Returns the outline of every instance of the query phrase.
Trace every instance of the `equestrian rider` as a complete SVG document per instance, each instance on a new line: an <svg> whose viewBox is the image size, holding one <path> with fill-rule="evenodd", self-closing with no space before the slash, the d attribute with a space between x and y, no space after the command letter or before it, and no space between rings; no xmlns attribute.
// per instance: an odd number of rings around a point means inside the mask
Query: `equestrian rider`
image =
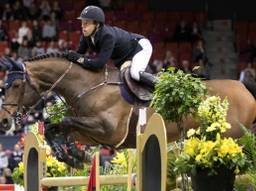
<svg viewBox="0 0 256 191"><path fill-rule="evenodd" d="M71 61L79 64L83 67L93 70L97 70L103 68L104 66L110 58L113 59L115 66L120 69L123 63L128 60L132 60L130 72L131 77L137 81L141 81L149 86L153 87L156 80L153 75L145 72L145 70L152 54L152 46L149 40L144 37L144 36L126 31L120 28L111 26L105 25L105 17L104 13L102 9L96 6L86 6L82 11L80 15L77 19L81 20L81 25L83 34L80 39L80 43L77 51L70 50L67 54L67 59ZM97 56L94 58L89 58L84 55L89 48L97 53Z"/></svg>

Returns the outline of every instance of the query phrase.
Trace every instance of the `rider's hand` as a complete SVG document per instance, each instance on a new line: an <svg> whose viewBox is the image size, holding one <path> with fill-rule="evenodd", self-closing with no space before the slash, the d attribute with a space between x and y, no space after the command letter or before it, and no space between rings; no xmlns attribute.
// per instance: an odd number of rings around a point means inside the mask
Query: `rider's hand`
<svg viewBox="0 0 256 191"><path fill-rule="evenodd" d="M67 54L67 59L72 62L77 62L75 63L83 64L84 63L84 59L83 55L80 54L72 50L70 50Z"/></svg>

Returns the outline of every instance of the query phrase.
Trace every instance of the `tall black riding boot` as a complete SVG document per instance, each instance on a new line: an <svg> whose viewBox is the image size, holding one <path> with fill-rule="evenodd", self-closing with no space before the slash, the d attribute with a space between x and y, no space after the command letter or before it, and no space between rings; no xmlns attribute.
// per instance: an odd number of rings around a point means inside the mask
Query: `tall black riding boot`
<svg viewBox="0 0 256 191"><path fill-rule="evenodd" d="M155 84L158 82L158 78L150 73L144 72L140 72L140 81L149 86L152 88L154 88Z"/></svg>

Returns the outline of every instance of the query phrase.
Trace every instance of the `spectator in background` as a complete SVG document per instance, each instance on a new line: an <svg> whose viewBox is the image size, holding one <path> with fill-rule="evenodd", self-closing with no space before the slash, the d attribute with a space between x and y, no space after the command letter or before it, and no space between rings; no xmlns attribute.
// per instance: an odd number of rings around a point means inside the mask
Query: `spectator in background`
<svg viewBox="0 0 256 191"><path fill-rule="evenodd" d="M207 65L208 63L208 59L206 55L206 51L204 47L204 43L203 40L198 40L194 48L193 47L192 55L193 63L194 61L195 65L201 65L197 63L200 62L198 61L203 62L204 65Z"/></svg>
<svg viewBox="0 0 256 191"><path fill-rule="evenodd" d="M42 30L40 26L39 25L37 20L33 20L32 27L32 31L31 35L32 33L31 41L31 45L34 46L35 46L37 42L41 40L42 34Z"/></svg>
<svg viewBox="0 0 256 191"><path fill-rule="evenodd" d="M22 161L23 153L23 152L20 147L19 144L15 144L14 146L14 150L11 155L9 159L9 167L11 170L12 172L14 168L18 166L18 164Z"/></svg>
<svg viewBox="0 0 256 191"><path fill-rule="evenodd" d="M8 38L5 26L4 27L3 22L4 21L0 20L0 41L4 41L8 39Z"/></svg>
<svg viewBox="0 0 256 191"><path fill-rule="evenodd" d="M163 63L162 61L158 59L154 59L154 61L152 63L148 64L148 66L146 72L148 72L154 74L155 74L161 71L163 67Z"/></svg>
<svg viewBox="0 0 256 191"><path fill-rule="evenodd" d="M17 52L20 46L20 44L18 42L18 35L16 32L16 36L11 39L11 44L10 45L12 53L13 52Z"/></svg>
<svg viewBox="0 0 256 191"><path fill-rule="evenodd" d="M199 59L196 66L198 66L198 68L193 71L194 74L199 77L204 79L209 80L210 78L207 68L202 59Z"/></svg>
<svg viewBox="0 0 256 191"><path fill-rule="evenodd" d="M254 42L253 42L249 39L248 38L246 48L245 48L239 52L241 53L239 54L243 55L245 54L248 58L248 60L247 61L252 63L256 57L256 47Z"/></svg>
<svg viewBox="0 0 256 191"><path fill-rule="evenodd" d="M20 3L20 1L16 1L13 6L13 14L14 20L23 20L27 19L27 11L26 13Z"/></svg>
<svg viewBox="0 0 256 191"><path fill-rule="evenodd" d="M32 57L33 57L44 54L45 52L45 50L42 46L40 41L38 41L37 43L36 41L36 46L33 47L31 53Z"/></svg>
<svg viewBox="0 0 256 191"><path fill-rule="evenodd" d="M182 60L181 63L181 70L184 70L182 71L189 74L193 72L192 71L190 67L190 62L187 60Z"/></svg>
<svg viewBox="0 0 256 191"><path fill-rule="evenodd" d="M256 78L256 71L253 69L252 64L253 63L249 62L246 67L246 68L242 70L240 74L239 81L243 82L247 77L251 78L254 82Z"/></svg>
<svg viewBox="0 0 256 191"><path fill-rule="evenodd" d="M49 44L48 49L47 47L46 53L54 53L59 51L58 48L55 47L55 42L53 41L52 40Z"/></svg>
<svg viewBox="0 0 256 191"><path fill-rule="evenodd" d="M34 0L22 0L25 11L28 12L30 7L34 2Z"/></svg>
<svg viewBox="0 0 256 191"><path fill-rule="evenodd" d="M63 51L64 52L68 50L69 49L67 41L66 41L63 39L59 39L58 43L58 47L59 51Z"/></svg>
<svg viewBox="0 0 256 191"><path fill-rule="evenodd" d="M252 63L249 62L247 66L244 70L241 71L239 80L245 85L248 90L252 93L255 98L256 96L256 81L255 83L256 77L256 72L254 68L252 67Z"/></svg>
<svg viewBox="0 0 256 191"><path fill-rule="evenodd" d="M18 30L18 43L21 44L22 44L24 40L31 40L31 36L32 36L30 28L27 26L27 22L25 21L23 21L20 28Z"/></svg>
<svg viewBox="0 0 256 191"><path fill-rule="evenodd" d="M170 51L172 50L167 50L165 56L163 63L163 69L166 71L168 67L173 67L177 68L178 66L177 61L172 52Z"/></svg>
<svg viewBox="0 0 256 191"><path fill-rule="evenodd" d="M32 3L29 8L28 13L29 17L31 20L35 20L39 18L40 16L40 10L36 5L35 3Z"/></svg>
<svg viewBox="0 0 256 191"><path fill-rule="evenodd" d="M201 39L202 39L202 33L200 28L197 22L195 20L192 24L191 32L190 37L190 39L192 43L197 41Z"/></svg>
<svg viewBox="0 0 256 191"><path fill-rule="evenodd" d="M6 184L6 178L4 176L0 176L0 184Z"/></svg>
<svg viewBox="0 0 256 191"><path fill-rule="evenodd" d="M176 29L174 35L174 41L180 42L189 41L190 39L190 29L185 20L181 20L179 24L176 27Z"/></svg>
<svg viewBox="0 0 256 191"><path fill-rule="evenodd" d="M18 51L18 55L21 59L22 57L22 60L27 59L30 57L31 57L31 50L28 46L28 41L26 40L25 39L20 47L19 45Z"/></svg>
<svg viewBox="0 0 256 191"><path fill-rule="evenodd" d="M55 39L57 34L56 29L56 27L51 20L48 20L44 25L42 31L42 38L47 41L50 41Z"/></svg>
<svg viewBox="0 0 256 191"><path fill-rule="evenodd" d="M14 184L14 182L12 176L12 172L9 168L5 168L3 171L3 175L6 179L6 184Z"/></svg>
<svg viewBox="0 0 256 191"><path fill-rule="evenodd" d="M199 68L195 70L194 71L194 72L197 76L202 78L205 79L209 80L210 79L209 70L210 64L208 63L208 59L206 53L206 51L204 47L204 43L202 39L199 39L193 49L192 54L193 65L195 66L199 66Z"/></svg>
<svg viewBox="0 0 256 191"><path fill-rule="evenodd" d="M111 4L111 0L99 0L99 5L104 11L105 9L105 11L110 9Z"/></svg>
<svg viewBox="0 0 256 191"><path fill-rule="evenodd" d="M13 10L11 8L10 4L8 3L6 4L5 4L2 15L2 20L5 20L3 21L8 20L9 20L13 19Z"/></svg>
<svg viewBox="0 0 256 191"><path fill-rule="evenodd" d="M4 169L8 167L8 158L4 149L3 145L0 143L0 174L2 174Z"/></svg>
<svg viewBox="0 0 256 191"><path fill-rule="evenodd" d="M115 154L115 152L112 148L105 146L100 146L100 166L104 168L103 169L107 168L109 165L110 167L111 161L113 158Z"/></svg>
<svg viewBox="0 0 256 191"><path fill-rule="evenodd" d="M63 15L62 14L63 12L60 6L58 1L54 1L53 4L52 8L52 12L55 13L55 17L57 20L61 20Z"/></svg>
<svg viewBox="0 0 256 191"><path fill-rule="evenodd" d="M15 61L19 61L17 62L22 61L22 59L18 57L18 56L17 52L11 52L11 58Z"/></svg>
<svg viewBox="0 0 256 191"><path fill-rule="evenodd" d="M50 16L51 10L51 8L48 1L44 0L42 0L40 6L41 13L40 17L44 19L43 20L47 21L47 19L48 21Z"/></svg>
<svg viewBox="0 0 256 191"><path fill-rule="evenodd" d="M4 55L2 56L11 57L11 51L9 47L6 47L4 50Z"/></svg>

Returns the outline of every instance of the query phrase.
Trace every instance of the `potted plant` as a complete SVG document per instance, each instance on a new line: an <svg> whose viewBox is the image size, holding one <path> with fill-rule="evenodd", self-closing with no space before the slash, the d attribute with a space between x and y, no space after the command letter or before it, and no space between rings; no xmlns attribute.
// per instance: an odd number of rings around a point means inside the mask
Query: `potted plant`
<svg viewBox="0 0 256 191"><path fill-rule="evenodd" d="M205 96L207 92L205 84L203 84L201 79L185 73L181 70L176 71L174 67L169 67L167 72L163 72L159 74L159 80L156 85L151 104L155 111L161 114L166 121L176 122L180 137L180 142L179 142L182 148L185 136L185 132L184 128L183 121L186 117L193 116L199 105ZM182 191L188 190L188 179L186 175L182 174Z"/></svg>
<svg viewBox="0 0 256 191"><path fill-rule="evenodd" d="M241 146L232 138L223 137L223 133L232 126L226 121L226 117L228 108L228 102L225 98L223 102L219 97L213 96L208 98L200 104L197 114L199 123L199 126L197 130L191 129L187 132L187 138L184 144L184 148L182 152L175 161L175 171L182 173L186 173L191 176L193 191L201 191L205 190L209 191L213 190L224 191L232 191L236 174L242 173L244 171L249 167L249 161L243 151Z"/></svg>

